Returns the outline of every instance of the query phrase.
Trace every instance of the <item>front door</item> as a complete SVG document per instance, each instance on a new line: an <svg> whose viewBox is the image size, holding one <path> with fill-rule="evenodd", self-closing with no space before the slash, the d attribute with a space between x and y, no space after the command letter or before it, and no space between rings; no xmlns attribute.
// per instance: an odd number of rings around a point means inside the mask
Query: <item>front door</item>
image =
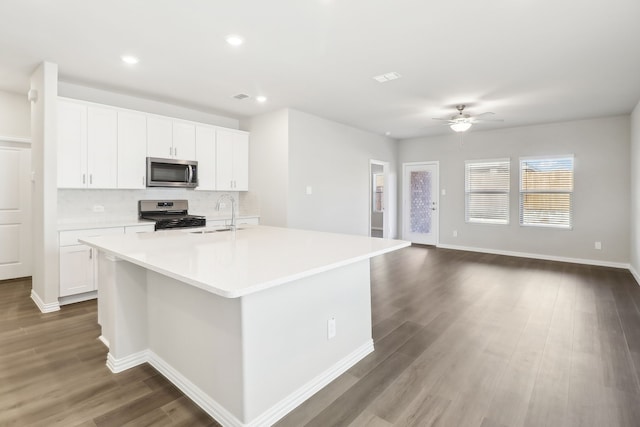
<svg viewBox="0 0 640 427"><path fill-rule="evenodd" d="M403 239L419 244L434 245L438 244L438 162L426 162L424 163L408 163L403 165Z"/></svg>

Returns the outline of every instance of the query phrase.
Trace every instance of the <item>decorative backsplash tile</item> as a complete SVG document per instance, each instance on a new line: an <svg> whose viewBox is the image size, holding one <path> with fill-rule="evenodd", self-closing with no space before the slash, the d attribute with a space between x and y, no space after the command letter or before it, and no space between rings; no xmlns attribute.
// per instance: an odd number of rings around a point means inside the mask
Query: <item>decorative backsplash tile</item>
<svg viewBox="0 0 640 427"><path fill-rule="evenodd" d="M230 217L232 207L228 206L219 212L214 209L218 199L224 192L197 191L184 189L160 188L150 188L143 190L116 190L58 189L58 223L66 223L107 219L114 220L129 220L138 217L137 206L138 200L147 199L187 199L189 203L189 213L196 215L202 215L212 218L218 217L223 218ZM238 216L250 216L259 215L259 206L257 197L247 192L228 192L237 200ZM104 212L96 212L93 207L104 208Z"/></svg>

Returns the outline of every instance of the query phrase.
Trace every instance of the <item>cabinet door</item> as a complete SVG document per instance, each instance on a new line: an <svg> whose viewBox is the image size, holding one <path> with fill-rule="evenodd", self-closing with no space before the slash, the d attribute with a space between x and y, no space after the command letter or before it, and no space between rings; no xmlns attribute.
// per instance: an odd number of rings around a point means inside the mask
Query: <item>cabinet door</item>
<svg viewBox="0 0 640 427"><path fill-rule="evenodd" d="M196 159L198 162L198 176L199 184L196 190L216 191L216 135L214 127L196 126Z"/></svg>
<svg viewBox="0 0 640 427"><path fill-rule="evenodd" d="M93 249L85 245L76 245L72 246L60 247L60 296L67 296L91 291L95 290Z"/></svg>
<svg viewBox="0 0 640 427"><path fill-rule="evenodd" d="M177 122L173 122L173 156L178 159L183 160L196 160L196 138L195 125L187 123Z"/></svg>
<svg viewBox="0 0 640 427"><path fill-rule="evenodd" d="M87 184L87 108L85 105L68 101L58 100L58 130L57 130L58 142L57 153L58 151L57 175L59 188L85 188Z"/></svg>
<svg viewBox="0 0 640 427"><path fill-rule="evenodd" d="M216 132L216 187L218 191L233 191L233 158L234 132L218 129Z"/></svg>
<svg viewBox="0 0 640 427"><path fill-rule="evenodd" d="M88 174L87 183L87 188L96 188L111 189L117 187L117 114L116 109L89 106L87 116L87 170Z"/></svg>
<svg viewBox="0 0 640 427"><path fill-rule="evenodd" d="M233 191L248 191L248 183L249 167L248 163L249 155L249 135L244 133L237 133L234 135L233 148Z"/></svg>
<svg viewBox="0 0 640 427"><path fill-rule="evenodd" d="M118 116L118 188L127 189L142 189L146 187L146 163L147 141L147 124L145 115L129 112L119 111Z"/></svg>
<svg viewBox="0 0 640 427"><path fill-rule="evenodd" d="M172 141L173 137L172 132L172 121L166 118L155 116L147 116L147 156L161 158L173 158L173 145Z"/></svg>

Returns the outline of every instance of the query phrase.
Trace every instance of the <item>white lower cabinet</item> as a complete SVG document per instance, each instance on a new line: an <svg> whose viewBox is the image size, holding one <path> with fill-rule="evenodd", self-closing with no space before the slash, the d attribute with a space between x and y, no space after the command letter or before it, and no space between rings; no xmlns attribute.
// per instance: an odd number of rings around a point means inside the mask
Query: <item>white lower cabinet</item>
<svg viewBox="0 0 640 427"><path fill-rule="evenodd" d="M63 297L92 291L96 290L94 276L94 262L93 249L85 245L74 245L72 246L60 247L60 296Z"/></svg>
<svg viewBox="0 0 640 427"><path fill-rule="evenodd" d="M59 232L59 264L60 268L59 281L59 297L69 297L92 292L97 290L96 269L96 255L95 250L78 242L79 238L112 234L118 234L153 231L154 225L143 225L74 230ZM92 299L96 296L88 294ZM71 302L83 300L79 299Z"/></svg>

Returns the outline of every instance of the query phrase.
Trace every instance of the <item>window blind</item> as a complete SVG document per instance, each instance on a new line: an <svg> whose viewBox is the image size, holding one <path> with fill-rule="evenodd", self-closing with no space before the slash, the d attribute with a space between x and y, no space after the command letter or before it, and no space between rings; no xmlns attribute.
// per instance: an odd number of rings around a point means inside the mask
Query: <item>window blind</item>
<svg viewBox="0 0 640 427"><path fill-rule="evenodd" d="M573 155L558 157L530 158L520 158L520 225L526 225L571 228L572 224L572 205L574 161Z"/></svg>
<svg viewBox="0 0 640 427"><path fill-rule="evenodd" d="M498 224L509 224L510 163L510 159L499 159L495 160L487 160L465 161L465 218L467 222Z"/></svg>

